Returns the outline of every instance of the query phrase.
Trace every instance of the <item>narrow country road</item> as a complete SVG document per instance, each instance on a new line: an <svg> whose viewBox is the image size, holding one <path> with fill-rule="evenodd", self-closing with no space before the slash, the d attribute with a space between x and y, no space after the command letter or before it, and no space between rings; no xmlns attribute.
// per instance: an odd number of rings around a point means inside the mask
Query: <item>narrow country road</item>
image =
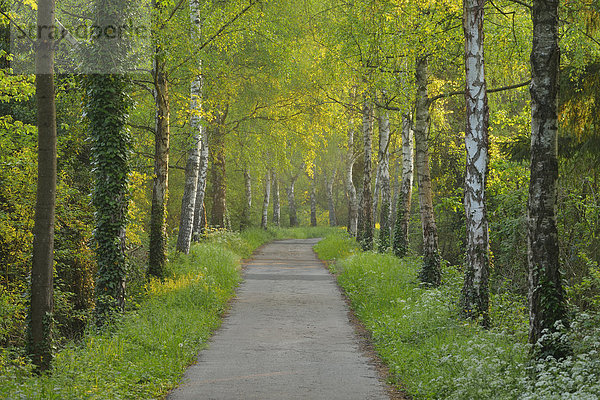
<svg viewBox="0 0 600 400"><path fill-rule="evenodd" d="M180 386L168 396L168 400L201 399L235 400L258 399L263 400L310 399L345 400L388 399L384 386L379 380L375 369L359 351L358 340L348 319L347 307L334 280L313 253L312 247L319 239L277 241L262 247L246 265L244 278L232 307L221 328L210 341L208 348L200 353L197 362L188 369Z"/></svg>

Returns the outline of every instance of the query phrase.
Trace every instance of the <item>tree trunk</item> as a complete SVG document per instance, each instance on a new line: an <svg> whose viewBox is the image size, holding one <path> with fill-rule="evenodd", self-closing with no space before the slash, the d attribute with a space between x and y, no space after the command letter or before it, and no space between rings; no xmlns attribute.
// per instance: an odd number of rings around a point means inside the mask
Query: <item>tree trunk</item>
<svg viewBox="0 0 600 400"><path fill-rule="evenodd" d="M33 248L28 334L28 351L39 372L49 369L52 359L52 315L54 307L53 298L54 234L55 207L56 203L57 158L56 117L54 79L54 40L50 37L41 36L39 40L39 46L36 52L36 90L38 141L38 168ZM53 0L39 0L37 22L38 26L53 26L55 5Z"/></svg>
<svg viewBox="0 0 600 400"><path fill-rule="evenodd" d="M166 228L168 185L169 143L170 135L170 114L167 77L165 70L165 56L164 49L157 43L155 52L153 75L154 83L154 95L156 111L155 118L155 133L154 176L153 184L152 203L150 219L149 256L148 275L163 278L167 255L167 237ZM153 8L158 10L160 5L154 0Z"/></svg>
<svg viewBox="0 0 600 400"><path fill-rule="evenodd" d="M363 185L359 208L358 231L357 238L364 250L372 250L373 246L372 198L371 181L371 159L372 151L371 147L373 128L373 120L374 118L372 105L365 94L363 109L363 138L364 160Z"/></svg>
<svg viewBox="0 0 600 400"><path fill-rule="evenodd" d="M204 133L202 139L200 154L198 178L194 210L193 235L196 241L205 230L207 225L206 212L204 202L206 190L209 158L209 148L208 144L209 132L203 129Z"/></svg>
<svg viewBox="0 0 600 400"><path fill-rule="evenodd" d="M557 152L557 99L560 52L558 42L558 0L534 0L532 9L533 31L533 43L531 55L532 81L530 85L532 116L530 184L528 206L528 251L530 320L529 341L533 344L540 342L541 346L537 355L543 357L551 355L558 359L566 356L570 350L560 340L548 335L542 338L545 329L550 333L558 331L557 323L562 322L563 326L568 326L565 298L559 267L559 248L556 218L558 167Z"/></svg>
<svg viewBox="0 0 600 400"><path fill-rule="evenodd" d="M315 227L316 225L317 227L316 202L316 174L313 174L313 176L310 180L310 210L311 226Z"/></svg>
<svg viewBox="0 0 600 400"><path fill-rule="evenodd" d="M200 153L203 147L204 128L201 123L201 113L203 94L203 86L202 65L200 60L197 60L198 71L191 82L190 95L190 131L193 138L188 155L185 171L185 176L184 191L182 200L180 222L176 248L178 251L188 255L194 228L197 199L198 180L200 165ZM190 20L192 26L190 36L192 42L198 41L201 33L201 24L199 12L199 1L193 0L190 3Z"/></svg>
<svg viewBox="0 0 600 400"><path fill-rule="evenodd" d="M488 121L489 115L484 64L484 34L483 29L485 0L463 0L463 26L465 37L465 60L466 86L465 90L466 110L466 129L465 133L466 161L465 191L464 198L466 221L466 234L467 242L464 283L461 295L462 316L473 319L482 318L482 322L485 327L488 321L489 296L488 289L489 267L489 250L488 227L485 197L488 161Z"/></svg>
<svg viewBox="0 0 600 400"><path fill-rule="evenodd" d="M195 132L193 145L189 152L185 170L185 176L184 191L182 201L180 223L176 250L185 254L189 253L193 230L194 216L197 192L200 152L202 145L201 134L202 136L202 130Z"/></svg>
<svg viewBox="0 0 600 400"><path fill-rule="evenodd" d="M348 131L348 145L345 169L345 181L348 198L348 232L350 236L357 237L358 212L359 209L356 189L353 180L353 168L355 159L354 154L354 137L355 127L352 119L350 117Z"/></svg>
<svg viewBox="0 0 600 400"><path fill-rule="evenodd" d="M269 169L267 169L265 175L265 187L263 205L262 209L261 228L263 229L267 229L268 215L268 211L269 201L271 189L271 174Z"/></svg>
<svg viewBox="0 0 600 400"><path fill-rule="evenodd" d="M273 225L279 227L281 219L281 209L279 191L279 180L277 175L273 169L271 171L272 175L273 197Z"/></svg>
<svg viewBox="0 0 600 400"><path fill-rule="evenodd" d="M426 58L419 58L417 62L416 73L417 97L416 102L414 134L416 147L416 163L423 241L423 265L418 277L422 282L433 285L439 285L441 281L441 271L437 232L433 207L433 194L430 174L429 161L429 128L430 120L429 109L430 105L427 92L428 63Z"/></svg>
<svg viewBox="0 0 600 400"><path fill-rule="evenodd" d="M244 177L245 189L245 202L241 218L241 224L240 228L242 230L251 226L251 221L250 217L252 202L252 192L251 177L246 168L243 172Z"/></svg>
<svg viewBox="0 0 600 400"><path fill-rule="evenodd" d="M380 226L379 247L378 252L385 252L390 248L391 225L391 192L390 183L389 160L390 128L389 111L380 109L378 118L379 122L379 139L378 168L379 182L381 197Z"/></svg>
<svg viewBox="0 0 600 400"><path fill-rule="evenodd" d="M293 176L291 179L290 184L287 188L288 206L290 223L290 227L294 227L298 226L297 211L295 199L295 183L298 176Z"/></svg>
<svg viewBox="0 0 600 400"><path fill-rule="evenodd" d="M413 144L414 140L410 117L406 113L403 117L402 138L402 179L397 202L397 215L395 225L393 249L395 255L399 257L406 257L409 247L409 228L411 207L414 170L414 151Z"/></svg>
<svg viewBox="0 0 600 400"><path fill-rule="evenodd" d="M335 210L335 205L333 195L333 187L336 171L334 168L330 177L326 177L326 188L328 204L329 216L329 225L333 227L333 226L337 226L337 222Z"/></svg>
<svg viewBox="0 0 600 400"><path fill-rule="evenodd" d="M225 147L225 121L227 114L227 109L222 112L217 110L216 125L214 130L213 145L213 161L212 165L213 175L212 173L213 200L211 214L211 225L215 227L226 228L227 226L226 185L226 170Z"/></svg>

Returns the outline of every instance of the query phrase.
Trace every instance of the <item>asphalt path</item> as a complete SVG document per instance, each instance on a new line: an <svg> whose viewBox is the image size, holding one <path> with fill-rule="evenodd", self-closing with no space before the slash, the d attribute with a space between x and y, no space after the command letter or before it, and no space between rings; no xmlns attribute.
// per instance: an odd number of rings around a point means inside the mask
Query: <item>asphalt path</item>
<svg viewBox="0 0 600 400"><path fill-rule="evenodd" d="M208 348L200 352L196 363L187 370L180 386L169 394L168 400L201 399L229 400L250 399L270 400L301 399L345 400L388 399L384 386L380 381L376 370L359 349L359 341L349 320L347 307L333 278L311 250L318 239L276 241L260 248L244 266L244 281L240 286L231 308L221 327L209 342Z"/></svg>

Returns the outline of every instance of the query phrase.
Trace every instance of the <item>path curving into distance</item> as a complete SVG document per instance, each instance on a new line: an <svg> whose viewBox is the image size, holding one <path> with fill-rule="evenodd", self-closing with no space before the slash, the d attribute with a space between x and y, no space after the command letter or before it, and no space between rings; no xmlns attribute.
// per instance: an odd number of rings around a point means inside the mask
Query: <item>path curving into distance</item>
<svg viewBox="0 0 600 400"><path fill-rule="evenodd" d="M384 385L379 380L375 369L360 351L358 339L348 318L348 309L334 280L311 249L318 239L275 241L259 249L244 267L244 281L240 286L230 311L220 328L209 342L208 348L200 353L196 363L187 370L180 386L169 394L167 400L251 400L321 399L326 400L371 400L388 399Z"/></svg>

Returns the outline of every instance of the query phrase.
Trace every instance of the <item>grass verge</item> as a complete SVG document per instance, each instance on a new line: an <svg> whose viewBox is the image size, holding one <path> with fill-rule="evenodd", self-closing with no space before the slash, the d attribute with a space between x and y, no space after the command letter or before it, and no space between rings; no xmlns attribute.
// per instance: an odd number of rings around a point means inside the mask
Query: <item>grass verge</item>
<svg viewBox="0 0 600 400"><path fill-rule="evenodd" d="M372 335L377 352L390 369L392 382L415 399L598 399L600 395L600 357L600 329L596 326L599 318L582 313L576 318L567 339L576 344L574 356L561 362L550 359L532 363L528 357L529 347L526 343L527 320L519 303L502 296L493 296L491 314L495 321L494 329L485 330L474 324L459 319L456 306L462 284L461 274L454 268L444 266L442 286L435 289L422 287L416 279L421 260L416 257L408 257L401 260L391 255L359 251L352 240L338 233L323 239L314 248L322 259L338 260L330 266L338 276L338 281L348 296L355 313Z"/></svg>
<svg viewBox="0 0 600 400"><path fill-rule="evenodd" d="M211 334L221 324L221 316L240 279L240 258L248 258L257 247L274 239L322 237L334 231L330 228L305 228L283 229L271 228L267 230L250 229L241 233L222 231L209 232L200 244L194 244L189 255L171 254L167 269L167 278L162 281L155 280L147 283L139 307L123 316L104 332L88 331L80 343L69 345L56 353L51 373L38 376L31 373L32 369L26 358L15 354L17 350L0 348L0 398L13 400L116 399L134 400L138 399L161 398L178 383L186 367L190 364Z"/></svg>

